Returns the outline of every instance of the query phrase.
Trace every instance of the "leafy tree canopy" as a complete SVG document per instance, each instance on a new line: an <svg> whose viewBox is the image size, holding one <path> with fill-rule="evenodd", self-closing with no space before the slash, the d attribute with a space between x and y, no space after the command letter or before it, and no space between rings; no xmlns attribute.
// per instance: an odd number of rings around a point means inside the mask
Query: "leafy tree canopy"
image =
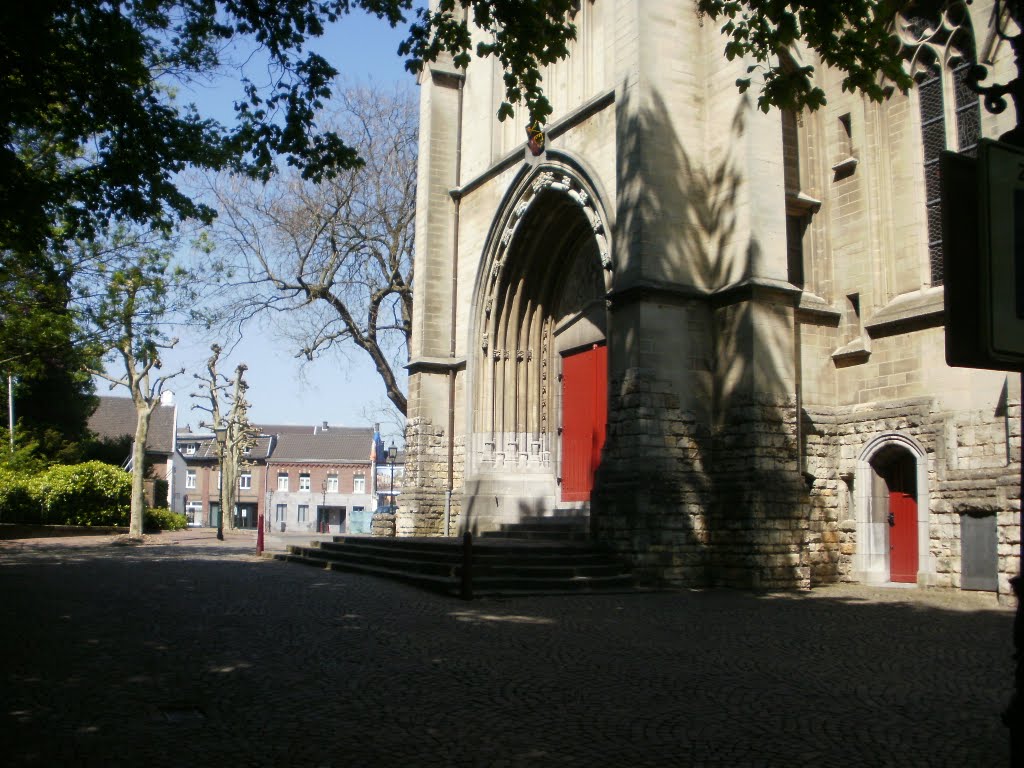
<svg viewBox="0 0 1024 768"><path fill-rule="evenodd" d="M435 10L414 7L414 0L35 0L29 3L0 3L0 250L19 253L88 236L114 221L164 227L181 218L211 219L213 211L178 188L175 174L185 168L230 169L266 178L281 159L315 180L358 164L358 152L334 132L318 130L316 117L337 72L324 57L306 49L307 43L352 9L362 9L394 25L414 19L402 51L412 72L447 50L463 65L471 48L469 27L461 8L470 8L472 21L491 34L475 53L497 56L506 70L505 80L510 102L525 102L533 116L542 120L551 110L540 91L538 66L563 56L575 30L565 19L573 0L496 0L443 0ZM232 56L251 57L253 75L241 70L244 96L234 104L235 121L227 126L174 99L178 87L223 73Z"/></svg>

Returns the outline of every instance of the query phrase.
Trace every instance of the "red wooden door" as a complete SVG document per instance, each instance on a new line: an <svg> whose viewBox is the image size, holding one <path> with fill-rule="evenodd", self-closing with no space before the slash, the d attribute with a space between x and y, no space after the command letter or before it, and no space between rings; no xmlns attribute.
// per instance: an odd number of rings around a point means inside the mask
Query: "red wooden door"
<svg viewBox="0 0 1024 768"><path fill-rule="evenodd" d="M607 347L594 345L591 349L565 356L563 360L562 403L562 501L589 501L594 475L599 462L605 437L607 414Z"/></svg>
<svg viewBox="0 0 1024 768"><path fill-rule="evenodd" d="M905 492L892 490L889 496L890 528L890 581L916 583L918 568L917 522L917 504L914 496Z"/></svg>

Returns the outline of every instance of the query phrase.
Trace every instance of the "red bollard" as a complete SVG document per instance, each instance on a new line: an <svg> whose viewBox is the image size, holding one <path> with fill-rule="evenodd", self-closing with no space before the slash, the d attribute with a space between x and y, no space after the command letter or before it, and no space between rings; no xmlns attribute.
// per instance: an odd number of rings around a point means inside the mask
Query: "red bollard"
<svg viewBox="0 0 1024 768"><path fill-rule="evenodd" d="M258 518L258 527L256 549L258 554L262 554L264 550L264 517L261 513Z"/></svg>

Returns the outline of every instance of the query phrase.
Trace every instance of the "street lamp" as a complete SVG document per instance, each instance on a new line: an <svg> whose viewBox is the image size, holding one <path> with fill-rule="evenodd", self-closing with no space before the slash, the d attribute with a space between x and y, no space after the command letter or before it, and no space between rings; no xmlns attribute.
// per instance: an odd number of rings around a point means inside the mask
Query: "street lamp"
<svg viewBox="0 0 1024 768"><path fill-rule="evenodd" d="M326 505L326 494L328 486L328 482L326 478L322 481L321 487L322 491L322 502L320 514L318 516L320 519L320 528L325 529L318 532L329 532L329 528L328 515Z"/></svg>
<svg viewBox="0 0 1024 768"><path fill-rule="evenodd" d="M224 458L224 453L227 436L227 427L222 423L214 429L215 436L219 449L219 489L218 487L219 509L217 539L223 541L224 539L223 531L224 507L224 484L223 480Z"/></svg>
<svg viewBox="0 0 1024 768"><path fill-rule="evenodd" d="M391 481L389 512L395 514L394 479L395 463L397 455L397 449L393 440L388 449L388 460L390 465Z"/></svg>

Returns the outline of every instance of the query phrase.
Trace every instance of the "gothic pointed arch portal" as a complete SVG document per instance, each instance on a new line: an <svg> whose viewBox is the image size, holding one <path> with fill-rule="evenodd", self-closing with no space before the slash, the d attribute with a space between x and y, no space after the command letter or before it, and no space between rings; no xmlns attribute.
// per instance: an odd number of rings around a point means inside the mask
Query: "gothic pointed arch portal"
<svg viewBox="0 0 1024 768"><path fill-rule="evenodd" d="M562 383L565 361L591 353L590 383L599 388L607 384L607 338L606 297L611 277L610 239L602 206L583 173L568 164L553 159L524 174L508 196L494 224L475 290L474 317L475 351L470 361L471 396L471 438L467 455L467 526L483 529L552 510L562 502L561 483L565 466L579 463L571 443L563 439L564 398ZM572 502L585 501L589 495L577 487ZM603 403L592 417L604 424Z"/></svg>

